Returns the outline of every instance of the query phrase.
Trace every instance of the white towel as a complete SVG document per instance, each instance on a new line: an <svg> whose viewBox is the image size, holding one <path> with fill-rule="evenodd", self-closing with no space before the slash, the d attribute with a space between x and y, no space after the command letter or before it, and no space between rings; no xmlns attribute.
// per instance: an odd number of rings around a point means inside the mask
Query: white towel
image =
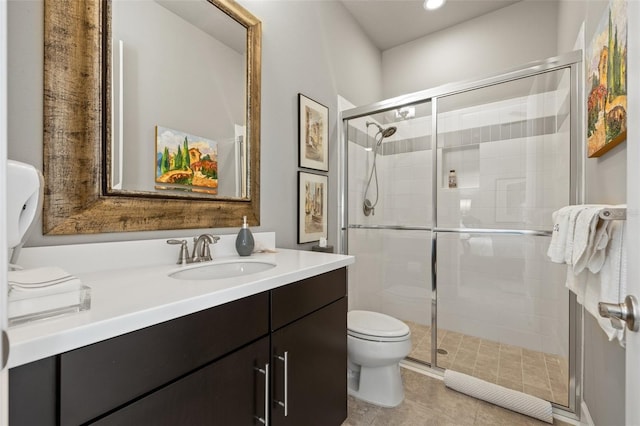
<svg viewBox="0 0 640 426"><path fill-rule="evenodd" d="M600 273L600 292L598 295L599 301L607 303L621 303L624 299L627 293L626 284L626 271L627 267L626 262L626 221L611 221L611 237L606 252L605 260ZM618 339L621 345L624 346L624 333L625 327L620 330L614 328L614 332L605 330L610 340ZM608 322L608 319L602 319Z"/></svg>
<svg viewBox="0 0 640 426"><path fill-rule="evenodd" d="M44 267L39 268L8 272L9 293L8 298L8 317L11 322L18 323L33 319L43 318L62 313L88 309L90 301L87 297L89 288L82 285L81 280L58 267Z"/></svg>
<svg viewBox="0 0 640 426"><path fill-rule="evenodd" d="M604 258L604 253L608 240L608 230L612 221L608 220L600 220L599 213L606 206L600 205L586 205L578 212L573 233L573 246L571 255L572 259L570 264L573 265L574 274L580 273L585 267L589 266L592 272L597 273L602 265Z"/></svg>
<svg viewBox="0 0 640 426"><path fill-rule="evenodd" d="M599 220L599 213L603 206L584 206L576 215L573 230L569 224L568 236L565 251L566 255L571 250L571 261L564 261L568 264L567 271L566 287L576 295L577 302L584 306L585 310L594 316L602 329L610 340L617 339L621 346L625 346L624 327L620 329L613 327L610 320L599 315L598 303L602 301L608 303L621 303L626 295L626 223L621 220ZM569 240L573 240L573 244L569 244ZM573 210L570 215L577 211ZM570 217L569 223L573 222Z"/></svg>
<svg viewBox="0 0 640 426"><path fill-rule="evenodd" d="M15 271L9 271L7 276L10 287L25 289L33 289L53 286L65 283L78 278L73 276L61 268L57 267L41 267L43 268L38 268Z"/></svg>
<svg viewBox="0 0 640 426"><path fill-rule="evenodd" d="M81 281L76 277L57 267L45 267L41 268L29 269L18 271L8 271L9 296L8 299L11 306L16 306L19 300L23 305L29 301L45 301L51 299L49 296L58 296L72 293L76 293L83 287ZM31 303L44 303L42 302L28 302Z"/></svg>
<svg viewBox="0 0 640 426"><path fill-rule="evenodd" d="M573 265L573 255L577 240L581 240L584 236L576 232L576 225L579 217L582 212L590 207L586 205L576 205L572 207L569 214L569 219L565 247L564 262L569 265Z"/></svg>
<svg viewBox="0 0 640 426"><path fill-rule="evenodd" d="M574 206L566 206L552 213L553 226L553 230L550 244L547 253L547 255L553 263L564 263L569 221L569 216Z"/></svg>

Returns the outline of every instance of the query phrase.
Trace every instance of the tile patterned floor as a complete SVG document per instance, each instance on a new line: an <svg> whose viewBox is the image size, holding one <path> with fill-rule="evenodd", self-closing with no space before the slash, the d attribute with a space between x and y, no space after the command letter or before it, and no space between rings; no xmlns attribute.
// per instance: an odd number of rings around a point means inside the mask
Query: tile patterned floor
<svg viewBox="0 0 640 426"><path fill-rule="evenodd" d="M535 426L548 424L537 420L488 403L447 388L442 381L407 369L402 368L402 372L405 389L405 399L398 407L390 408L383 408L360 401L350 396L348 400L348 417L342 426L461 426ZM568 426L570 424L555 420L554 425Z"/></svg>
<svg viewBox="0 0 640 426"><path fill-rule="evenodd" d="M447 354L438 354L438 366L463 373L553 402L566 406L568 402L568 364L567 359L554 355L529 350L440 329L438 337L438 348L446 350ZM413 349L408 357L427 362L431 362L431 327L405 321L411 329Z"/></svg>

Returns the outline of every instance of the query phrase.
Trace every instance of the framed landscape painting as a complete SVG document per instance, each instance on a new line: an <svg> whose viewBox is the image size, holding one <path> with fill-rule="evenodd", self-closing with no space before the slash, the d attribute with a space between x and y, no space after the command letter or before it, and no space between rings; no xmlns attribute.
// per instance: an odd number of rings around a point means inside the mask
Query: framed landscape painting
<svg viewBox="0 0 640 426"><path fill-rule="evenodd" d="M299 113L299 166L305 168L328 172L328 108L321 104L301 94L298 95Z"/></svg>
<svg viewBox="0 0 640 426"><path fill-rule="evenodd" d="M218 159L217 142L203 137L196 136L180 131L156 125L155 188L165 190L177 190L213 194L218 194Z"/></svg>
<svg viewBox="0 0 640 426"><path fill-rule="evenodd" d="M327 238L327 220L328 180L327 176L304 172L298 172L298 244L318 241L322 238Z"/></svg>
<svg viewBox="0 0 640 426"><path fill-rule="evenodd" d="M601 19L594 36L586 53L587 125L588 157L598 157L604 154L620 143L626 140L627 118L627 0L612 0Z"/></svg>

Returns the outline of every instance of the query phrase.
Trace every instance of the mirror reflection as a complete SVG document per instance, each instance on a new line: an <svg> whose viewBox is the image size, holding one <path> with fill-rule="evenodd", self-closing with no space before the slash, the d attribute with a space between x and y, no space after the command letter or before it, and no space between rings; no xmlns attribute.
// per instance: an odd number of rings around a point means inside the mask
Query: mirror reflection
<svg viewBox="0 0 640 426"><path fill-rule="evenodd" d="M110 172L107 178L107 191L113 194L126 193L154 193L158 196L184 196L246 199L248 195L246 127L247 95L246 89L247 29L206 0L156 0L152 1L113 1L111 29L111 70L112 128L107 161Z"/></svg>

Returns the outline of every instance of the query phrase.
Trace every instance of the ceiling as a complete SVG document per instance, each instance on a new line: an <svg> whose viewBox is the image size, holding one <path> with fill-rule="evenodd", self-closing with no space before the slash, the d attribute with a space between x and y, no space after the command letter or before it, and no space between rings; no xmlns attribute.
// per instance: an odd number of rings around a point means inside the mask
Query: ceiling
<svg viewBox="0 0 640 426"><path fill-rule="evenodd" d="M448 0L440 9L433 11L426 11L423 7L423 0L341 0L346 7L364 31L379 49L385 50L488 13L513 4L522 0Z"/></svg>

